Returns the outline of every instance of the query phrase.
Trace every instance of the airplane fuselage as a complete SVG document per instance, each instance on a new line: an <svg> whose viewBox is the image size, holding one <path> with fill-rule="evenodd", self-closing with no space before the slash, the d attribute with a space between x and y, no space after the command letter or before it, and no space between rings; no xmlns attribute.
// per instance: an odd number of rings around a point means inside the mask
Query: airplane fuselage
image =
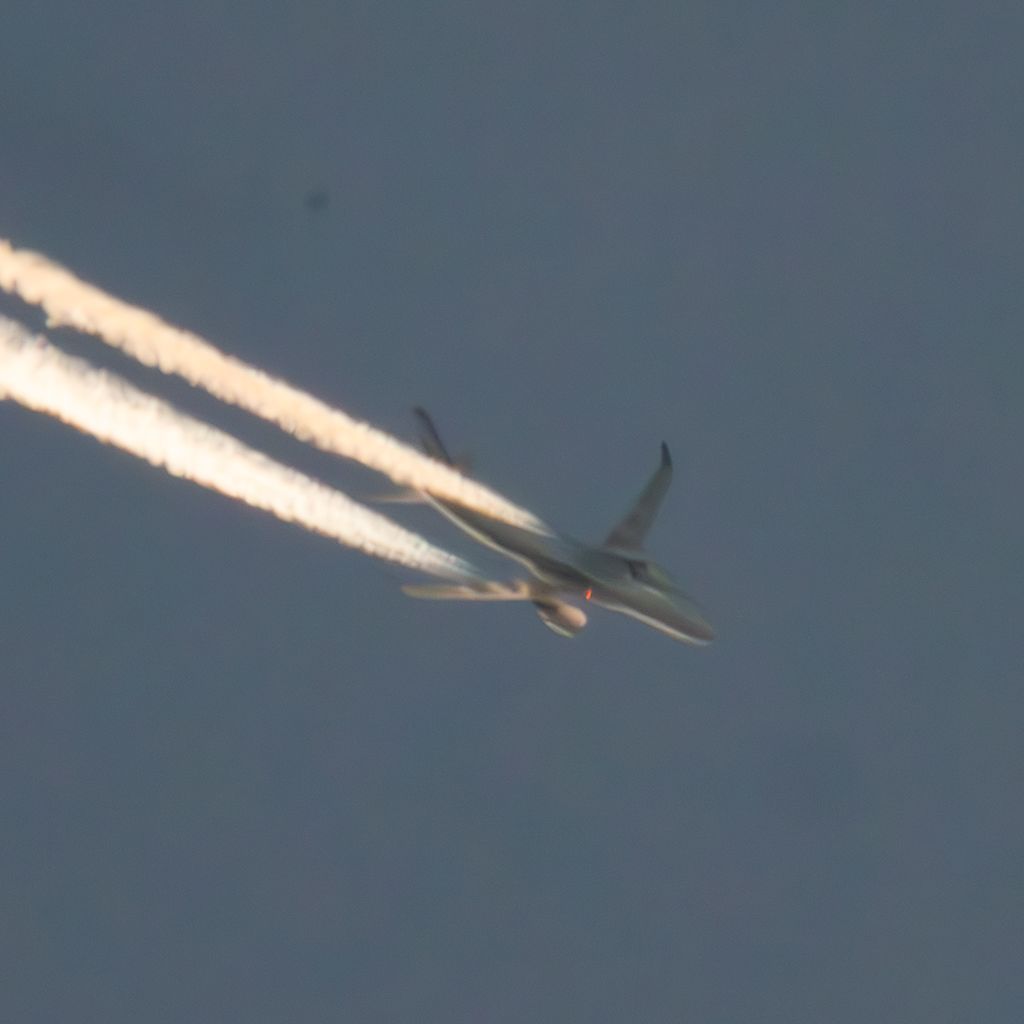
<svg viewBox="0 0 1024 1024"><path fill-rule="evenodd" d="M552 594L565 595L592 602L638 619L675 638L692 644L706 644L713 638L713 632L697 605L673 584L663 570L644 555L584 543L564 534L539 532L512 525L428 494L427 500L457 526L482 544L519 563Z"/></svg>

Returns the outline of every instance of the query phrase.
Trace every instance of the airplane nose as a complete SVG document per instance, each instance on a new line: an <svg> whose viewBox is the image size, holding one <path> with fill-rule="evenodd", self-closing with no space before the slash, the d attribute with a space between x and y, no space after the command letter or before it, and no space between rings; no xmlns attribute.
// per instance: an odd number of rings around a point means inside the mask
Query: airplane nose
<svg viewBox="0 0 1024 1024"><path fill-rule="evenodd" d="M691 599L684 595L679 595L677 599L681 631L695 643L707 644L713 641L716 636L713 628L697 605Z"/></svg>
<svg viewBox="0 0 1024 1024"><path fill-rule="evenodd" d="M706 644L712 642L715 637L714 629L702 616L695 619L690 620L687 631L696 641Z"/></svg>

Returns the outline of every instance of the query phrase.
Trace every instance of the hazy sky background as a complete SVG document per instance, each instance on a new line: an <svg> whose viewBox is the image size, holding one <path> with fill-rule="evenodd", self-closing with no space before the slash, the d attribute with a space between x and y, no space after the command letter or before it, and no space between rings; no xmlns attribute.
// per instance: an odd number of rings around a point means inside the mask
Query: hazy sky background
<svg viewBox="0 0 1024 1024"><path fill-rule="evenodd" d="M446 606L405 599L391 569L166 475L13 405L0 405L0 1018L12 1021L827 1021L1016 1021L1024 1018L1024 697L1021 686L1024 182L1020 4L437 3L76 3L6 3L0 35L0 233L376 424L411 437L410 406L427 404L455 449L471 449L482 479L580 537L602 537L655 465L662 438L674 449L677 478L650 546L707 608L720 640L697 651L600 609L576 641L555 638L522 606ZM73 335L54 339L359 496L380 489L380 479L326 457ZM407 510L402 519L468 555L476 551L429 511ZM40 323L17 302L1 299L0 310Z"/></svg>

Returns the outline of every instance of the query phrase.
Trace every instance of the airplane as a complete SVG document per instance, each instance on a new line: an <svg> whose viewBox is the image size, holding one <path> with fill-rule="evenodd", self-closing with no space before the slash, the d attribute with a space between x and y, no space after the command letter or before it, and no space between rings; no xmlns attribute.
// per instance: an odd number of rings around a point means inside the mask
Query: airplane
<svg viewBox="0 0 1024 1024"><path fill-rule="evenodd" d="M646 554L642 545L671 482L672 464L668 446L662 442L660 464L628 512L599 546L584 543L541 524L544 532L509 524L425 491L419 495L475 540L524 566L532 578L507 584L483 580L454 584L407 584L402 590L410 596L440 600L531 601L541 621L559 635L573 637L588 623L585 611L562 598L572 596L633 617L679 641L694 645L710 644L714 631L695 602L678 588L667 572ZM423 448L428 455L458 470L461 464L450 457L430 416L423 408L414 409Z"/></svg>

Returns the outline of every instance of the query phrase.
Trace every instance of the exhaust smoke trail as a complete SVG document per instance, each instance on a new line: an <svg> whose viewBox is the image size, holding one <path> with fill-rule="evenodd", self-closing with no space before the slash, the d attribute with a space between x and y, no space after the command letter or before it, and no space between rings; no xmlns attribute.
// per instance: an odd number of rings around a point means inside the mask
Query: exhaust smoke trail
<svg viewBox="0 0 1024 1024"><path fill-rule="evenodd" d="M182 413L165 402L141 391L121 378L62 352L13 321L0 315L0 396L47 414L103 442L116 446L176 475L195 482L376 557L438 576L460 580L480 578L473 566L332 489L248 447L227 434Z"/></svg>
<svg viewBox="0 0 1024 1024"><path fill-rule="evenodd" d="M92 334L143 363L180 376L218 398L277 424L295 437L386 474L399 485L431 491L444 498L527 529L550 534L550 529L532 514L385 433L359 421L296 388L218 350L197 335L172 327L147 310L129 305L76 278L73 274L39 254L13 248L10 243L0 238L0 287L44 309L52 325L66 325Z"/></svg>

